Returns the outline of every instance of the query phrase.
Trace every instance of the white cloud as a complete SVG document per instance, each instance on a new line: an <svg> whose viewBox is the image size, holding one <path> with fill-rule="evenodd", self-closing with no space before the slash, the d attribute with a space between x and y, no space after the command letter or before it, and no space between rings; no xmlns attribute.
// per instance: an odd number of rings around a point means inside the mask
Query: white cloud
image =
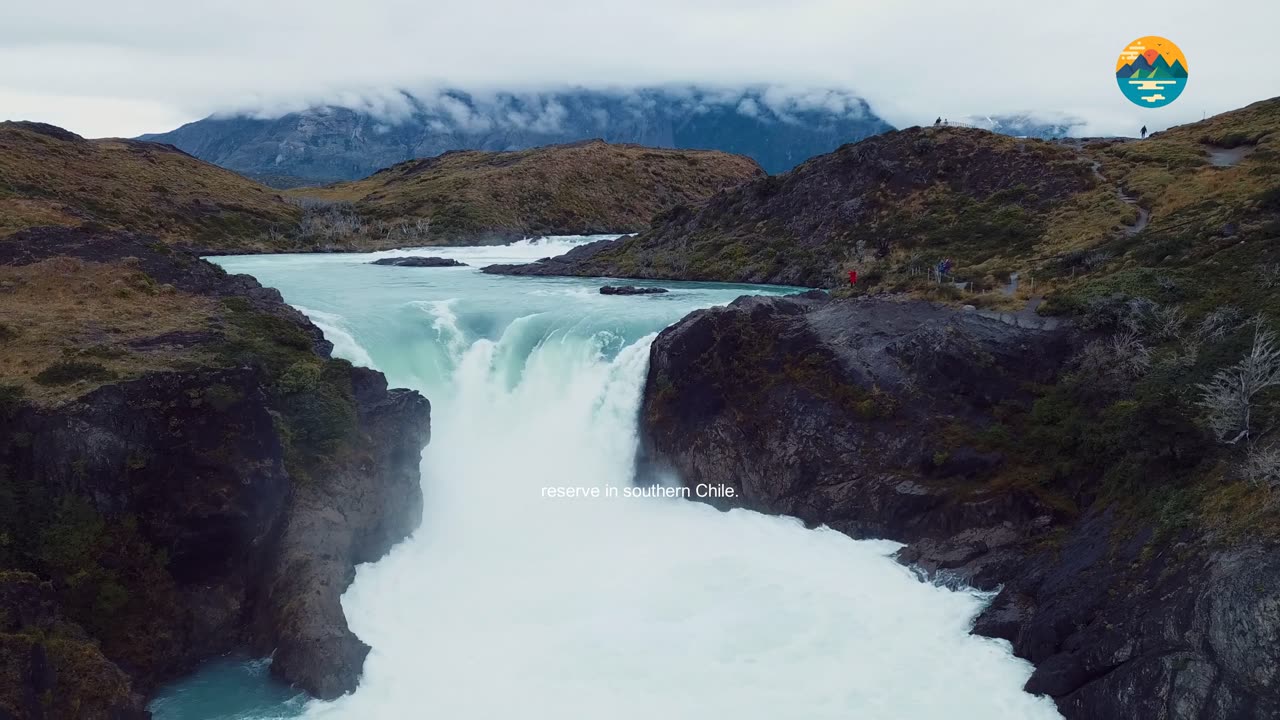
<svg viewBox="0 0 1280 720"><path fill-rule="evenodd" d="M544 133L554 133L560 131L563 122L568 116L567 110L558 102L552 101L547 103L540 113L530 126L532 130Z"/></svg>
<svg viewBox="0 0 1280 720"><path fill-rule="evenodd" d="M1229 109L1280 92L1280 47L1272 37L1280 22L1280 4L1272 0L1219 0L1209 11L1200 0L1170 0L1153 16L1143 4L1080 0L1047 12L1014 0L914 0L649 0L472 0L365 0L359 3L292 0L218 0L181 4L166 0L52 0L38 3L8 3L0 29L0 118L46 120L90 136L159 131L212 112L249 108L267 116L317 103L351 104L392 120L415 110L400 88L429 97L440 88L548 90L566 86L611 87L691 83L722 88L751 84L850 91L866 98L877 112L896 125L932 122L935 116L963 117L1035 111L1064 113L1086 120L1086 132L1131 132L1142 124L1155 129ZM1171 38L1189 55L1190 80L1182 98L1164 109L1138 109L1122 97L1111 74L1115 56L1134 38L1155 32ZM845 93L775 90L761 100L782 116L814 107L849 108ZM543 107L529 122L554 122L557 111Z"/></svg>

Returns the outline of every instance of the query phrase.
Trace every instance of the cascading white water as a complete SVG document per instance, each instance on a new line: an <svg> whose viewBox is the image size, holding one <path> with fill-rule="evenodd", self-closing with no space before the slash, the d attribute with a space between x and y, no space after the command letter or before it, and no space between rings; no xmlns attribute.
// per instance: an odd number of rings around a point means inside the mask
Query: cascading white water
<svg viewBox="0 0 1280 720"><path fill-rule="evenodd" d="M380 562L362 567L343 601L353 631L373 647L357 692L332 703L310 702L303 712L314 718L555 719L823 719L1057 718L1052 702L1020 692L1031 668L1010 655L1007 644L967 634L982 597L923 584L888 557L892 543L854 541L832 530L807 530L795 521L742 511L723 513L687 500L615 497L546 498L544 487L619 489L629 483L636 445L637 415L649 345L656 331L694 307L727 301L741 290L704 285L675 286L671 297L599 298L593 281L492 278L467 269L426 271L446 275L377 275L329 256L300 274L295 260L260 258L223 261L275 285L322 325L340 355L384 369L395 383L415 386L433 400L433 439L423 458L425 513L423 527ZM331 287L339 270L353 285L383 277L376 293ZM285 709L236 717L293 715ZM320 291L316 273L334 272Z"/></svg>
<svg viewBox="0 0 1280 720"><path fill-rule="evenodd" d="M297 309L306 314L313 324L322 331L325 337L333 346L332 354L336 357L346 359L354 364L374 369L378 369L369 354L359 345L346 327L342 318L334 314L297 305Z"/></svg>

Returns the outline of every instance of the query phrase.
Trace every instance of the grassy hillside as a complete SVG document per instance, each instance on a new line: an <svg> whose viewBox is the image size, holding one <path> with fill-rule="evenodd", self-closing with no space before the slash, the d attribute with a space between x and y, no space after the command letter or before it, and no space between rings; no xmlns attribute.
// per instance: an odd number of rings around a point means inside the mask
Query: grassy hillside
<svg viewBox="0 0 1280 720"><path fill-rule="evenodd" d="M0 122L0 237L26 228L52 225L128 231L153 235L166 244L203 253L375 250L411 245L495 243L545 234L584 234L643 230L655 214L675 207L699 204L718 191L764 175L752 159L720 152L667 150L591 142L506 153L460 152L396 165L365 179L326 187L280 192L164 145L131 140L86 140L59 128L36 123Z"/></svg>
<svg viewBox="0 0 1280 720"><path fill-rule="evenodd" d="M1150 212L1150 222L1139 233L1101 236L1075 253L1042 265L1043 275L1054 280L1049 309L1076 311L1093 299L1120 292L1183 305L1193 315L1201 315L1227 303L1247 313L1280 308L1280 97L1153 136L1142 142L1099 142L1084 146L1084 152L1100 161L1102 172Z"/></svg>
<svg viewBox="0 0 1280 720"><path fill-rule="evenodd" d="M216 301L159 284L133 264L119 260L87 263L77 258L57 257L22 266L0 265L0 285L9 291L0 294L0 392L55 406L109 382L139 376L152 372L182 370L215 362L197 343L183 343L182 338L212 337L210 327L222 317Z"/></svg>
<svg viewBox="0 0 1280 720"><path fill-rule="evenodd" d="M1280 97L1139 140L1087 142L1082 148L1112 185L1132 199L1151 219L1137 231L1080 236L1075 242L1046 255L1019 258L1040 281L1035 292L1047 298L1041 311L1070 317L1087 341L1055 384L1037 389L1039 398L1029 412L1009 410L991 430L956 427L954 442L1006 454L1021 465L1001 481L1036 488L1085 508L1110 507L1157 529L1156 543L1192 529L1211 542L1274 541L1280 534L1280 357L1275 334L1280 331ZM957 301L981 303L985 296L957 295Z"/></svg>
<svg viewBox="0 0 1280 720"><path fill-rule="evenodd" d="M164 145L127 140L87 140L53 126L22 122L0 122L0 236L29 227L49 225L78 226L87 224L106 229L124 229L153 235L166 243L205 251L272 250L289 244L303 213L273 190Z"/></svg>
<svg viewBox="0 0 1280 720"><path fill-rule="evenodd" d="M838 285L848 267L885 272L898 265L924 267L928 256L954 255L966 265L997 262L1005 255L1028 252L1051 231L1051 218L1097 194L1100 183L1089 161L1070 148L1035 140L1020 140L983 131L942 127L890 132L809 160L788 174L762 178L717 196L699 209L678 208L655 220L652 230L614 244L573 269L573 273L646 277L706 279L826 286ZM1095 222L1120 225L1127 211L1117 200L1108 217Z"/></svg>
<svg viewBox="0 0 1280 720"><path fill-rule="evenodd" d="M375 240L388 236L422 244L463 244L504 241L545 234L585 234L645 230L655 214L672 208L699 204L719 191L764 175L754 160L721 152L659 149L590 141L514 152L451 152L437 157L398 164L362 180L288 192L310 207L307 224L326 228L336 238L350 235Z"/></svg>
<svg viewBox="0 0 1280 720"><path fill-rule="evenodd" d="M1022 308L1031 297L1047 297L1046 311L1067 312L1089 298L1123 290L1167 297L1171 284L1201 312L1226 301L1254 310L1276 302L1280 192L1280 99L1273 99L1141 140L1045 141L1010 138L975 129L944 127L915 128L883 134L811 160L790 173L760 179L718 196L697 210L677 209L655 220L652 230L552 262L501 271L522 274L560 274L769 282L843 288L850 268L861 273L856 293L902 292L1005 309ZM950 282L939 284L930 271L943 258L953 259Z"/></svg>
<svg viewBox="0 0 1280 720"><path fill-rule="evenodd" d="M1279 97L1139 140L1059 141L1019 140L963 128L916 128L885 134L816 158L785 175L765 178L717 196L700 209L671 211L638 236L582 247L565 256L525 266L496 266L490 272L778 282L835 288L837 296L913 296L967 305L1012 322L1041 324L1036 315L1063 315L1085 334L1056 383L1034 388L1034 406L1001 408L990 428L958 423L949 444L1002 454L1013 461L996 483L1031 490L1075 510L1112 506L1172 534L1191 527L1221 536L1280 533L1280 390L1280 206L1280 101ZM930 272L943 257L955 261L950 276L940 283ZM845 272L857 268L858 286L849 288Z"/></svg>

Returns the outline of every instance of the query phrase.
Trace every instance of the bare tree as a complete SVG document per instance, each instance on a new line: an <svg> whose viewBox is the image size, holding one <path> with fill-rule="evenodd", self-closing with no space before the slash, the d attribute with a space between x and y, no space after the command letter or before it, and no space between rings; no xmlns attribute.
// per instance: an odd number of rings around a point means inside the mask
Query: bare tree
<svg viewBox="0 0 1280 720"><path fill-rule="evenodd" d="M1280 348L1276 344L1275 334L1259 320L1255 326L1254 340L1249 354L1232 366L1218 371L1209 382L1198 386L1201 393L1200 406L1207 411L1209 426L1219 441L1229 445L1251 440L1251 426L1255 400L1258 394L1271 387L1280 385Z"/></svg>
<svg viewBox="0 0 1280 720"><path fill-rule="evenodd" d="M1239 308L1231 305L1224 305L1207 314L1201 321L1196 329L1196 334L1199 339L1208 342L1215 342L1223 340L1230 331L1237 326L1242 314Z"/></svg>
<svg viewBox="0 0 1280 720"><path fill-rule="evenodd" d="M918 251L914 251L908 256L907 261L908 275L911 277L916 277L926 273L926 269L923 264L923 258L922 253Z"/></svg>

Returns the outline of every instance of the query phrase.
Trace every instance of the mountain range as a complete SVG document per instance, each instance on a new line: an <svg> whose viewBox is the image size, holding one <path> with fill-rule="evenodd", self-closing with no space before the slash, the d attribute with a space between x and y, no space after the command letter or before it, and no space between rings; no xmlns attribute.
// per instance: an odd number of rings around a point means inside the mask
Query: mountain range
<svg viewBox="0 0 1280 720"><path fill-rule="evenodd" d="M1085 120L1067 115L1055 116L1051 119L1040 118L1039 114L1021 113L979 116L969 116L960 118L962 124L988 130L1000 134L1021 137L1044 139L1053 139L1071 136L1078 129L1085 125Z"/></svg>
<svg viewBox="0 0 1280 720"><path fill-rule="evenodd" d="M613 143L628 143L667 148L720 150L753 158L769 173L782 172L813 156L891 129L862 99L842 91L788 92L765 86L732 91L699 88L660 87L623 91L579 89L541 93L498 92L485 94L454 90L430 94L400 93L371 109L334 105L320 105L270 118L245 114L211 116L166 133L145 135L139 139L171 144L195 156L277 187L313 185L361 178L402 161L438 155L451 150L505 151L598 138Z"/></svg>
<svg viewBox="0 0 1280 720"><path fill-rule="evenodd" d="M1142 55L1138 55L1133 62L1120 68L1116 73L1118 78L1155 79L1182 79L1188 76L1187 72L1180 60L1175 59L1172 64L1168 63L1163 55L1157 54L1155 60L1150 62Z"/></svg>

